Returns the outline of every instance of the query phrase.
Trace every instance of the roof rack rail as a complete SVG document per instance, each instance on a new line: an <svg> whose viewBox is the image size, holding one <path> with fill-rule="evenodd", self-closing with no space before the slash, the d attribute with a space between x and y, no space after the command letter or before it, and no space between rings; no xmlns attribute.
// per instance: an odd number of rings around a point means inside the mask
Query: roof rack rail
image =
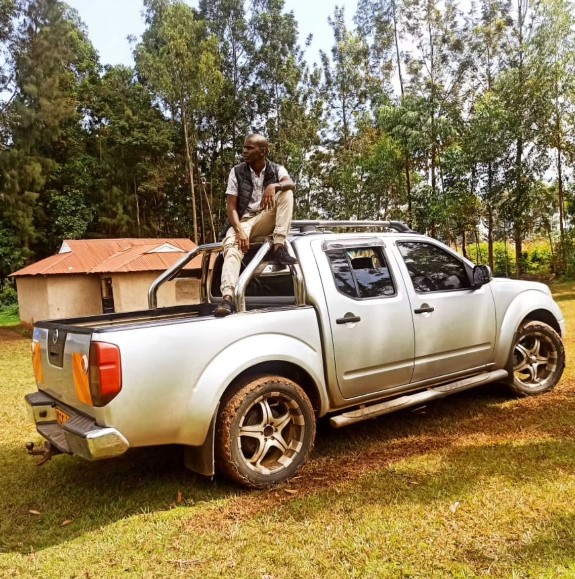
<svg viewBox="0 0 575 579"><path fill-rule="evenodd" d="M310 233L316 232L321 229L335 229L352 228L364 230L367 229L392 229L401 233L417 233L404 223L397 221L357 221L351 220L347 221L327 220L299 220L291 222L291 232Z"/></svg>

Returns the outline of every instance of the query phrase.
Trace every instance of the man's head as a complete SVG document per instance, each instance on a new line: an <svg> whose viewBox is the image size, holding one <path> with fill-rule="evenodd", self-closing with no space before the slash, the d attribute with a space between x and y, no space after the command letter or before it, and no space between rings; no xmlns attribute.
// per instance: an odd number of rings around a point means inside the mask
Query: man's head
<svg viewBox="0 0 575 579"><path fill-rule="evenodd" d="M245 139L243 147L243 160L254 169L261 170L265 164L265 160L268 154L269 145L266 138L259 134L251 134Z"/></svg>

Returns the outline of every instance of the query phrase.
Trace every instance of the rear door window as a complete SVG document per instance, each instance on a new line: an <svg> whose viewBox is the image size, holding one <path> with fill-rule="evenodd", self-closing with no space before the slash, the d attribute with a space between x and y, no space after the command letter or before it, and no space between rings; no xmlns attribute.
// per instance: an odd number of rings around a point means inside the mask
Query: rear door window
<svg viewBox="0 0 575 579"><path fill-rule="evenodd" d="M339 292L356 299L391 296L395 294L395 287L381 247L355 247L353 248L329 249L327 253L335 284Z"/></svg>

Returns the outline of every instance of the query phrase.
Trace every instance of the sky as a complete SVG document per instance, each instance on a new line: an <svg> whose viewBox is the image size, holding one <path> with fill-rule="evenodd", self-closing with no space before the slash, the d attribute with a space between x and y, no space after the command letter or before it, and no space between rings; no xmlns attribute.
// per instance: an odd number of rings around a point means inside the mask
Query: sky
<svg viewBox="0 0 575 579"><path fill-rule="evenodd" d="M89 37L99 54L101 64L121 64L132 65L133 61L131 53L132 49L127 39L130 34L139 38L145 28L141 14L143 7L143 0L65 0L67 4L76 9L88 29ZM344 7L348 24L351 28L358 0L338 0L334 3L330 0L285 0L285 11L293 11L299 28L300 36L300 44L303 49L305 39L309 34L313 34L313 42L306 51L307 62L319 62L319 50L329 51L333 43L332 31L327 21L328 17L332 15L336 5ZM198 0L187 0L190 5L197 6Z"/></svg>

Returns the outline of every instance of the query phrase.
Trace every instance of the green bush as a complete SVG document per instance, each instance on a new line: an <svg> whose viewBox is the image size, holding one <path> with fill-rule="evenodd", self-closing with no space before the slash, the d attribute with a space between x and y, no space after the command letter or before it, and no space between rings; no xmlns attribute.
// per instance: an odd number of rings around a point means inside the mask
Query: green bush
<svg viewBox="0 0 575 579"><path fill-rule="evenodd" d="M0 292L0 308L4 308L10 306L17 305L18 303L17 293L16 290L12 284L5 284L4 288Z"/></svg>
<svg viewBox="0 0 575 579"><path fill-rule="evenodd" d="M548 276L554 273L553 258L548 240L528 240L523 243L521 261L523 275ZM493 245L494 262L493 275L501 277L514 277L516 272L516 264L515 247L512 242L505 243L497 240ZM488 264L488 247L486 241L476 245L469 245L468 250L469 257L475 264Z"/></svg>

